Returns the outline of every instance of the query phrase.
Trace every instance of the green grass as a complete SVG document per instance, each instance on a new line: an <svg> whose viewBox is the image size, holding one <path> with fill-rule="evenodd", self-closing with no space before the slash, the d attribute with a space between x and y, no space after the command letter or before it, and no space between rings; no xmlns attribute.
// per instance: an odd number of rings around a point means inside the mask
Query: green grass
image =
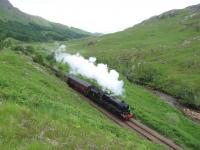
<svg viewBox="0 0 200 150"><path fill-rule="evenodd" d="M179 111L175 108L164 102L157 97L144 90L143 88L129 82L141 82L147 85L170 94L178 98L181 103L198 107L200 106L200 77L199 75L200 71L199 62L200 58L199 31L199 11L195 15L187 19L186 18L195 12L189 9L178 10L175 16L171 16L163 18L156 17L124 31L99 37L93 37L85 39L62 42L67 45L68 52L74 53L78 52L87 57L92 56L97 56L97 62L102 62L108 64L109 67L120 71L121 75L125 82L126 94L125 101L130 104L136 117L142 120L146 124L172 139L187 149L199 149L200 145L199 139L200 133L200 126L188 119ZM40 43L34 43L34 45L40 45L47 48L53 47L52 43L44 45ZM126 78L130 79L128 82Z"/></svg>
<svg viewBox="0 0 200 150"><path fill-rule="evenodd" d="M95 37L79 40L74 40L64 43L68 46L68 51L74 53L78 51L86 57L92 56L96 56L99 62L103 62L109 64L110 67L118 70L132 82L142 82L142 83L170 94L179 99L181 103L195 107L200 108L200 43L200 19L200 12L190 8L181 10L177 10L173 16L167 15L164 17L155 17L145 21L133 27L120 32L106 35L99 37Z"/></svg>
<svg viewBox="0 0 200 150"><path fill-rule="evenodd" d="M129 82L125 79L124 78L125 81L126 97L123 99L131 106L136 117L143 121L146 124L164 135L170 138L177 143L184 145L185 148L197 149L200 147L200 143L198 139L200 135L200 126L187 118L178 110L172 106L164 102L159 98L150 93L141 87L136 85L134 85Z"/></svg>
<svg viewBox="0 0 200 150"><path fill-rule="evenodd" d="M134 149L163 149L163 147L152 143L142 139L133 133L116 125L87 103L82 96L80 96L52 74L45 68L35 63L33 63L31 59L19 53L8 50L0 51L0 130L0 149L45 149Z"/></svg>
<svg viewBox="0 0 200 150"><path fill-rule="evenodd" d="M154 18L127 30L117 33L94 38L64 42L71 53L79 52L87 57L92 56L96 56L99 62L107 63L112 68L116 69L121 72L121 77L125 82L126 97L122 98L130 105L136 117L140 119L146 124L170 138L187 149L199 149L200 145L200 126L187 118L179 111L175 108L166 103L143 88L129 82L126 78L133 82L138 81L142 82L148 85L171 94L179 98L182 103L199 106L199 93L200 89L199 62L200 52L198 24L199 24L199 13L188 19L184 20L185 16L190 16L193 12L187 9L178 11L177 15L164 18ZM85 149L94 148L90 146L96 146L103 150L105 145L112 149L130 149L134 148L143 149L161 149L146 141L142 141L136 136L131 134L127 131L116 126L86 103L63 83L50 74L43 68L33 63L22 55L17 55L10 51L2 51L0 57L0 85L1 89L0 98L2 107L0 107L1 114L7 114L11 118L2 116L0 123L0 135L6 135L0 137L6 140L1 140L2 147L6 149L16 147L21 150L25 144L25 149L46 149L65 149L67 144L71 149L76 148L81 145ZM34 57L46 58L50 53L48 50L54 47L54 43L35 43L30 45L34 47ZM45 138L41 138L40 134L47 130L45 133ZM27 129L29 134L25 134L23 128ZM8 128L8 124L13 127ZM32 117L22 116L27 115Z"/></svg>
<svg viewBox="0 0 200 150"><path fill-rule="evenodd" d="M135 116L139 119L144 123L161 133L167 137L171 138L172 140L181 145L186 149L197 149L200 147L200 143L198 139L200 135L200 126L187 118L180 111L175 108L149 92L142 87L136 85L131 83L130 83L121 73L120 78L124 80L125 84L125 97L120 97L131 106L131 109ZM30 45L35 48L36 52L41 54L45 58L49 53L48 49L49 50L51 50L55 45L52 43L36 43L32 44L27 44L25 45ZM66 66L65 70L66 70L70 69ZM60 67L62 69L63 67L64 66Z"/></svg>

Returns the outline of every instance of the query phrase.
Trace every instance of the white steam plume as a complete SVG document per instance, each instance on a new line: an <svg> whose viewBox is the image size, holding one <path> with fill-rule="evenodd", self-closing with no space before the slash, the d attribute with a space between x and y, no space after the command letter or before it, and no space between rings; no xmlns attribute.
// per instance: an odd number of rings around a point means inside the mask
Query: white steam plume
<svg viewBox="0 0 200 150"><path fill-rule="evenodd" d="M96 58L94 57L90 57L89 59L85 59L84 57L79 54L72 55L68 53L66 53L66 46L64 45L62 45L57 49L55 57L56 61L66 63L70 66L71 72L71 73L75 74L79 74L88 78L96 80L97 83L105 90L109 90L115 95L120 96L118 95L123 95L124 91L123 85L124 87L124 82L121 80L119 80L119 74L117 71L113 70L109 70L107 65L102 63L98 64L94 63L96 62Z"/></svg>

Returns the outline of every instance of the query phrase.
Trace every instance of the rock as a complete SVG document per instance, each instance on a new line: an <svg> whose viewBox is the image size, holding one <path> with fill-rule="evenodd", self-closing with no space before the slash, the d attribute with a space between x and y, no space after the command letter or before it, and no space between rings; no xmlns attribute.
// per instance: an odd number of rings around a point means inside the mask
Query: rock
<svg viewBox="0 0 200 150"><path fill-rule="evenodd" d="M175 10L171 10L162 14L158 16L157 17L157 18L162 19L170 17L176 16L178 11L176 10L178 9L173 9Z"/></svg>
<svg viewBox="0 0 200 150"><path fill-rule="evenodd" d="M13 8L12 4L7 0L0 0L0 8L3 9L9 9Z"/></svg>
<svg viewBox="0 0 200 150"><path fill-rule="evenodd" d="M196 12L200 12L200 4L195 5L191 6L190 6L186 8L188 10L194 13Z"/></svg>

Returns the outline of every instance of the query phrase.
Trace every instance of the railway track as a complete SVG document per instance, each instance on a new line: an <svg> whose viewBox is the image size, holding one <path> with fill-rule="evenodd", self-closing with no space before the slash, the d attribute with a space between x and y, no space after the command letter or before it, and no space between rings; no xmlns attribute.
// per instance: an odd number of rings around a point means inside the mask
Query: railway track
<svg viewBox="0 0 200 150"><path fill-rule="evenodd" d="M103 113L105 115L110 119L116 123L120 126L124 128L128 128L131 131L135 132L142 137L147 139L155 143L163 145L167 148L169 149L176 150L183 150L183 149L172 141L166 138L155 131L146 126L138 121L139 120L133 119L132 119L128 121L123 121L106 110L102 108L98 105L89 99L82 95L76 91L75 92L86 100L90 105L94 107L99 111Z"/></svg>
<svg viewBox="0 0 200 150"><path fill-rule="evenodd" d="M91 105L108 117L110 119L119 125L124 128L127 128L132 131L136 132L141 136L155 143L164 145L166 148L174 150L183 150L183 149L172 141L166 138L155 131L146 126L138 121L139 120L133 119L128 120L130 121L124 121L113 115L113 114L106 110L101 107L80 93L72 89L74 91L84 99ZM51 68L49 69L53 70L54 74L62 80L64 79L56 72Z"/></svg>
<svg viewBox="0 0 200 150"><path fill-rule="evenodd" d="M141 135L153 142L158 144L162 144L166 146L171 149L176 150L183 150L183 149L172 141L166 138L155 131L144 125L138 121L134 119L132 119L129 121L124 122L131 128Z"/></svg>

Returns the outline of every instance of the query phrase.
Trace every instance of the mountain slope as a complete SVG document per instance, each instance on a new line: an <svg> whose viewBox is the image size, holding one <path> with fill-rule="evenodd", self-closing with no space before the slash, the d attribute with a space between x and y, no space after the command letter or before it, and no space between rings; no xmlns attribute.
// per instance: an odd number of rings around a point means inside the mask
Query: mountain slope
<svg viewBox="0 0 200 150"><path fill-rule="evenodd" d="M115 125L111 122L103 115L85 102L83 97L78 95L64 83L51 74L47 69L33 62L37 62L41 64L48 61L52 64L56 65L49 57L49 52L52 52L52 46L48 48L48 42L41 46L26 44L13 46L12 51L4 49L0 53L0 106L0 132L3 138L0 147L4 149L13 149L13 147L19 148L25 145L25 149L66 149L67 146L73 149L77 148L88 149L92 149L97 146L97 149L133 149L160 149L161 147L149 144L149 142L141 140L133 134ZM200 146L200 142L198 139L200 135L200 126L187 118L178 110L154 95L140 87L130 83L128 80L121 76L125 83L126 96L120 98L129 104L134 115L144 123L181 145L185 149L192 149L197 150ZM65 65L61 65L57 64L59 68L69 72ZM22 55L23 51L29 52L29 57Z"/></svg>
<svg viewBox="0 0 200 150"><path fill-rule="evenodd" d="M199 5L191 6L181 10L173 10L151 18L135 26L118 33L110 34L95 38L90 38L76 41L71 41L67 43L69 49L82 52L85 56L97 56L100 61L107 63L113 68L116 68L122 72L130 81L142 83L170 94L178 98L182 104L200 108L200 54L200 3Z"/></svg>
<svg viewBox="0 0 200 150"><path fill-rule="evenodd" d="M29 58L8 50L0 51L0 112L0 147L7 150L11 149L125 149L130 149L133 147L140 149L163 149L163 147L158 145L153 144L128 131L114 124L103 115L91 106L79 95L68 87L67 84L61 81L43 67L35 63Z"/></svg>
<svg viewBox="0 0 200 150"><path fill-rule="evenodd" d="M186 117L183 113L178 110L173 106L165 102L150 92L141 87L131 83L122 75L120 75L120 79L123 79L125 86L124 85L125 91L125 96L121 97L120 98L130 105L130 108L136 118L141 120L145 124L150 127L156 130L177 143L181 145L185 149L198 149L200 146L200 141L197 140L200 135L200 126ZM15 47L14 44L12 50L23 51L26 53L29 52L29 56L30 56L39 63L43 65L43 62L50 62L51 65L56 66L64 72L70 72L69 67L65 64L57 64L53 59L53 55L52 49L56 50L59 46L58 43L30 43L24 44L20 46ZM40 59L34 59L38 57ZM100 63L103 63L101 62L97 61ZM66 51L69 52L69 50ZM92 80L87 80L90 81Z"/></svg>
<svg viewBox="0 0 200 150"><path fill-rule="evenodd" d="M90 33L74 28L72 28L59 24L50 22L42 18L35 16L29 15L20 11L19 9L13 7L9 1L7 0L0 0L0 39L4 39L7 37L12 37L19 40L26 41L38 41L59 40L65 40L85 37L90 35Z"/></svg>

